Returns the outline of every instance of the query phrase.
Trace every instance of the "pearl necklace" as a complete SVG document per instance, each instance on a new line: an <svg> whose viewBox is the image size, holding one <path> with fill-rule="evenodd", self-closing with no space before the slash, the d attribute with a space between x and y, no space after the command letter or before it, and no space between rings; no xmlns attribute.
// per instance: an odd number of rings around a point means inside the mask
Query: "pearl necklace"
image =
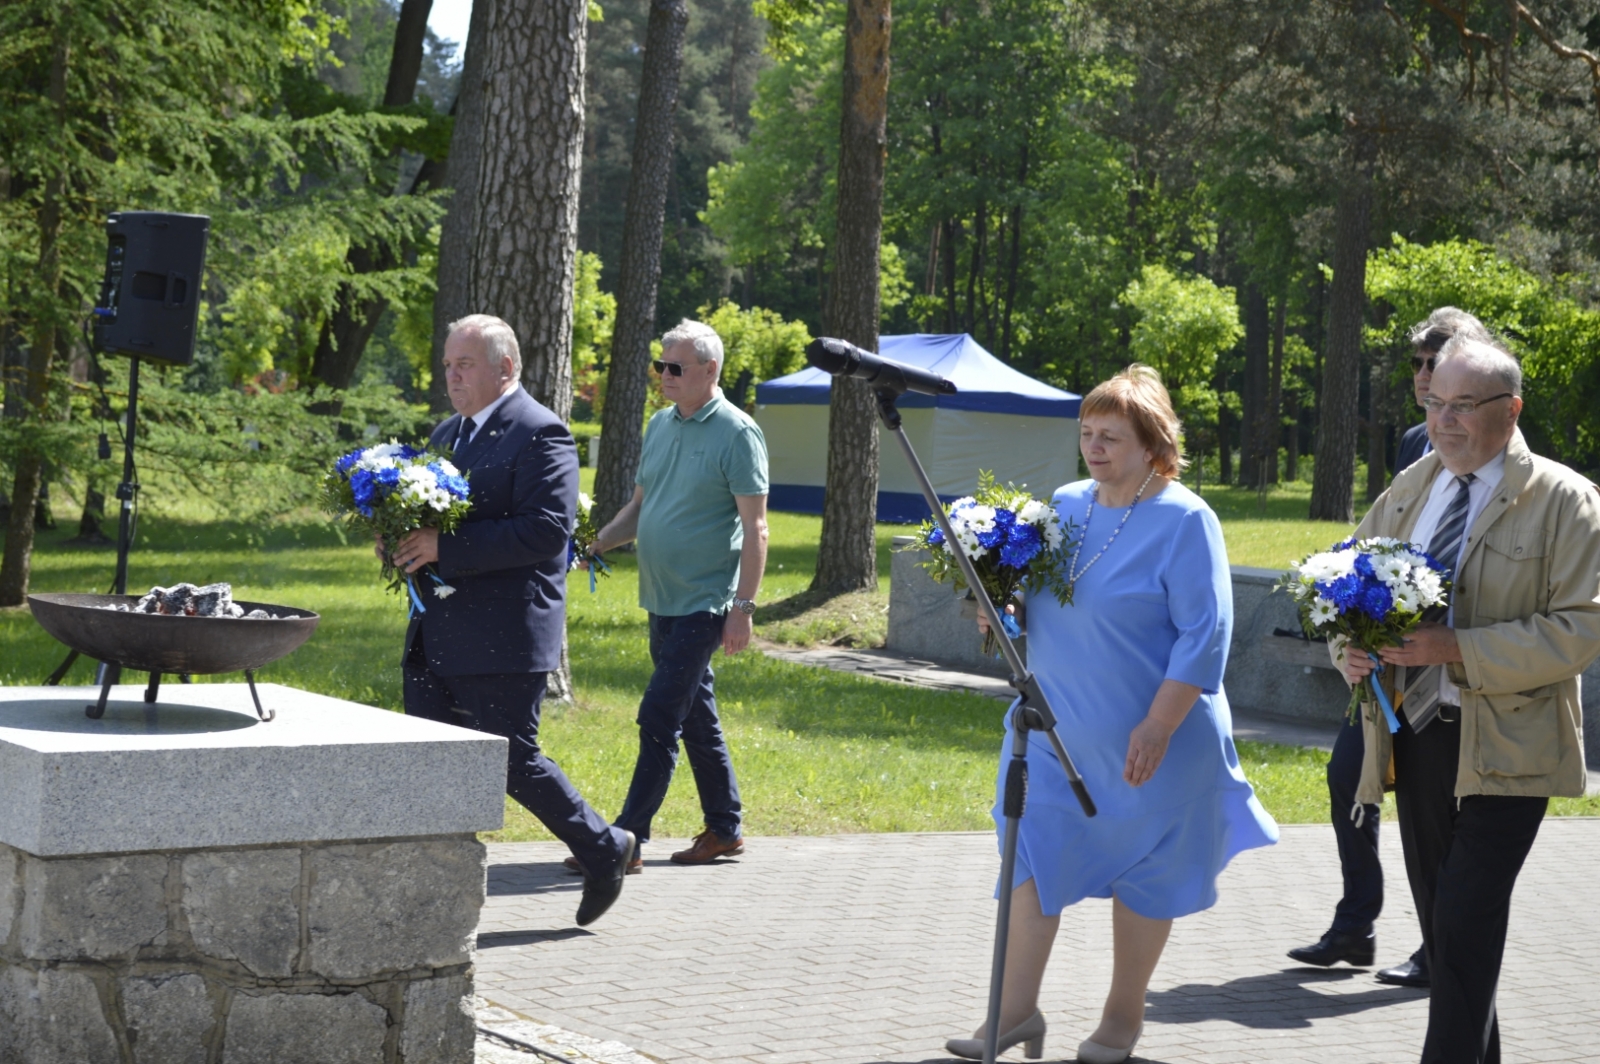
<svg viewBox="0 0 1600 1064"><path fill-rule="evenodd" d="M1101 550L1080 570L1076 569L1083 545L1083 537L1081 537L1069 565L1069 573L1067 585L1067 599L1070 603L1075 585L1106 552L1121 532L1127 521L1155 474L1153 466L1117 527ZM1099 484L1097 483L1092 491L1084 525L1086 535L1098 495Z"/></svg>

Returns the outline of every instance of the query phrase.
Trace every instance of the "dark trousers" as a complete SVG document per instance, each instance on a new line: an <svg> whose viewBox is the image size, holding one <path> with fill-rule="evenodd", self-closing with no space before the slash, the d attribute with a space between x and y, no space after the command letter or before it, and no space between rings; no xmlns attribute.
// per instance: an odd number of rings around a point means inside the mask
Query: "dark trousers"
<svg viewBox="0 0 1600 1064"><path fill-rule="evenodd" d="M535 816L554 835L567 845L587 870L600 876L615 868L623 851L623 833L607 825L571 784L557 764L543 754L538 744L539 713L546 690L547 673L520 673L462 676L439 676L428 669L420 650L420 636L404 666L404 699L406 714L504 737L509 741L506 792Z"/></svg>
<svg viewBox="0 0 1600 1064"><path fill-rule="evenodd" d="M1379 838L1380 805L1361 806L1358 824L1352 816L1364 754L1364 739L1359 718L1353 723L1347 720L1336 739L1327 769L1327 781L1331 805L1331 820L1337 844L1343 879L1343 894L1336 908L1332 929L1344 933L1361 933L1370 928L1381 914L1384 898L1384 883L1378 848Z"/></svg>
<svg viewBox="0 0 1600 1064"><path fill-rule="evenodd" d="M1404 721L1395 739L1397 810L1410 887L1422 926L1431 979L1429 1019L1422 1064L1499 1064L1500 1052L1495 996L1507 932L1512 890L1547 809L1548 798L1474 795L1455 799L1460 737L1460 723L1437 720L1418 735Z"/></svg>
<svg viewBox="0 0 1600 1064"><path fill-rule="evenodd" d="M741 836L742 807L736 778L717 712L710 659L722 640L724 616L707 611L681 616L649 615L649 644L654 670L639 707L640 749L630 789L615 824L634 833L641 845L650 838L651 822L665 798L676 766L680 736L687 751L707 828L726 841Z"/></svg>

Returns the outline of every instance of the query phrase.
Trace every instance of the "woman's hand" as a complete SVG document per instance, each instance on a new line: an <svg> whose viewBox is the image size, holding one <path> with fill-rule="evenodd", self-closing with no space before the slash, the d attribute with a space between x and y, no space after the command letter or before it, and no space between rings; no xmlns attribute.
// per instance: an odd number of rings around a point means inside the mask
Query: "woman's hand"
<svg viewBox="0 0 1600 1064"><path fill-rule="evenodd" d="M1148 716L1131 732L1124 772L1124 780L1134 787L1140 787L1152 777L1165 757L1174 729L1157 719Z"/></svg>
<svg viewBox="0 0 1600 1064"><path fill-rule="evenodd" d="M977 624L980 634L987 636L990 630L986 614L980 609L977 614ZM1019 625L1021 622L1021 617L1019 614L1017 605L1013 604L1008 604L1005 608L1004 613L1010 616L1017 617Z"/></svg>

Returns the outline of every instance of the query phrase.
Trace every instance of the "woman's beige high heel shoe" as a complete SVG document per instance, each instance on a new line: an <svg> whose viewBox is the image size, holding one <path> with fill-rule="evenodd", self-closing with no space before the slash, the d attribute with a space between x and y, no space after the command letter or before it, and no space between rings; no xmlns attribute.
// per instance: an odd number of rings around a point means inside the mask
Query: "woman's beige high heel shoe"
<svg viewBox="0 0 1600 1064"><path fill-rule="evenodd" d="M1027 1059L1037 1060L1043 1056L1043 1042L1046 1031L1046 1020L1037 1009L1030 1017L1002 1036L998 1041L997 1052L1002 1053L1019 1044L1024 1044L1024 1052ZM952 1055L966 1059L983 1060L984 1038L961 1038L947 1040L946 1049Z"/></svg>
<svg viewBox="0 0 1600 1064"><path fill-rule="evenodd" d="M1083 1064L1122 1064L1130 1058L1142 1032L1142 1022L1135 1034L1132 1042L1125 1049L1116 1049L1102 1045L1092 1040L1083 1040L1078 1049L1078 1060Z"/></svg>

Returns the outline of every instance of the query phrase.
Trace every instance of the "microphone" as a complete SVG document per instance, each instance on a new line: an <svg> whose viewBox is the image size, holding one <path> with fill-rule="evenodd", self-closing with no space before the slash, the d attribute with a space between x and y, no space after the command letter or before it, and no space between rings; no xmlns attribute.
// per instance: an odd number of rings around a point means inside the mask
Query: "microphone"
<svg viewBox="0 0 1600 1064"><path fill-rule="evenodd" d="M831 338L817 338L806 347L806 358L811 365L831 375L857 377L867 382L880 391L886 390L897 395L909 391L930 395L955 395L958 389L953 382L921 368L873 354L843 340Z"/></svg>

